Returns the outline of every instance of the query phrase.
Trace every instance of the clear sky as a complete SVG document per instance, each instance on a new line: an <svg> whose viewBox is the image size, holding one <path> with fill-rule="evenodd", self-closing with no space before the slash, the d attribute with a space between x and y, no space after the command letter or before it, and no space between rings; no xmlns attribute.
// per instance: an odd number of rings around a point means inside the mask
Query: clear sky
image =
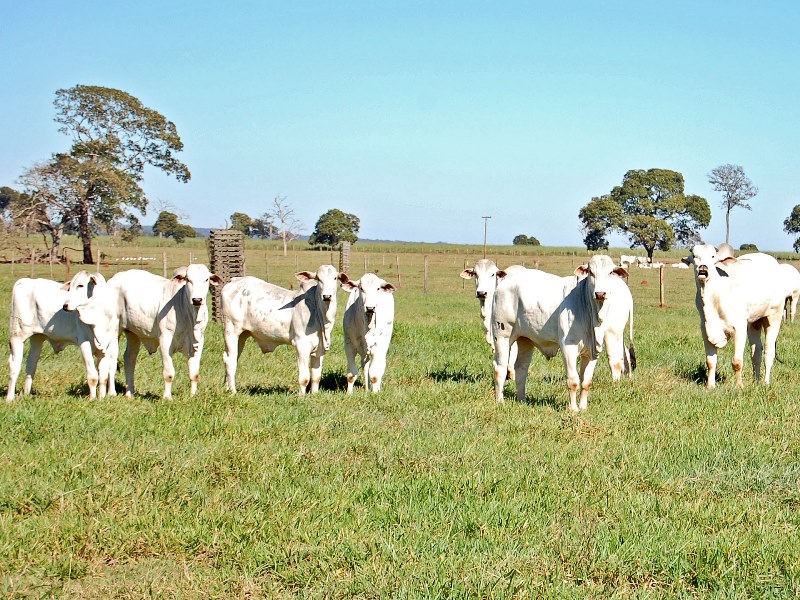
<svg viewBox="0 0 800 600"><path fill-rule="evenodd" d="M793 239L782 231L782 222L800 200L800 1L724 1L440 1L212 1L0 0L0 185L13 185L23 169L71 145L54 122L54 91L80 84L121 88L174 122L186 147L180 156L193 173L188 185L149 170L143 186L149 197L174 204L198 227L220 227L234 210L260 216L276 195L285 196L309 234L321 213L336 207L361 218L361 238L483 243L483 215L489 215L489 243L508 244L516 234L536 235L546 245L580 245L578 210L592 198L609 192L629 169L668 168L684 173L687 192L708 198L713 222L703 237L712 244L725 240L721 198L707 183L707 172L722 163L740 164L759 190L751 211L733 212L732 244L755 243L762 249L789 250ZM154 222L152 211L142 222Z"/></svg>

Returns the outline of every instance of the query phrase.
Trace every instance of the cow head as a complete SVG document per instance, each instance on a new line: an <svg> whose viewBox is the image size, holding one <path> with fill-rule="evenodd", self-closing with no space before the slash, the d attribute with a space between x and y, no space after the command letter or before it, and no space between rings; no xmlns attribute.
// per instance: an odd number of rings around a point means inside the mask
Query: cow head
<svg viewBox="0 0 800 600"><path fill-rule="evenodd" d="M98 284L105 284L106 281L103 275L98 272L92 273L85 270L80 270L70 281L63 284L60 288L68 292L67 297L63 305L63 309L67 311L75 310L79 306L87 302L94 292L95 288Z"/></svg>
<svg viewBox="0 0 800 600"><path fill-rule="evenodd" d="M715 277L720 273L717 269L717 264L727 264L736 261L729 250L723 244L720 248L721 254L710 244L698 244L693 247L691 255L683 260L684 263L694 267L696 281L698 285L703 285L711 278Z"/></svg>
<svg viewBox="0 0 800 600"><path fill-rule="evenodd" d="M315 286L319 297L326 304L335 300L336 296L338 281L338 271L331 265L321 265L316 272L303 271L295 274L296 278L300 281L303 288L305 290Z"/></svg>
<svg viewBox="0 0 800 600"><path fill-rule="evenodd" d="M590 296L602 306L611 293L611 285L608 283L615 277L627 278L628 274L624 268L616 266L612 259L606 255L596 255L591 257L588 264L577 267L574 274L580 279L588 278L586 286Z"/></svg>
<svg viewBox="0 0 800 600"><path fill-rule="evenodd" d="M207 267L203 264L192 264L187 267L179 267L174 271L172 280L184 284L187 295L193 306L198 307L202 306L205 302L210 286L217 286L222 283L222 279L218 275L211 273Z"/></svg>
<svg viewBox="0 0 800 600"><path fill-rule="evenodd" d="M499 269L493 260L487 259L480 259L475 263L474 267L463 270L460 275L464 279L475 278L476 296L481 302L494 293L496 286L496 280L495 276Z"/></svg>
<svg viewBox="0 0 800 600"><path fill-rule="evenodd" d="M392 293L396 290L393 285L380 278L376 275L371 273L364 274L359 280L354 281L349 279L345 273L339 274L339 279L342 288L346 291L352 292L357 291L361 299L364 310L368 320L374 315L380 298L380 293Z"/></svg>

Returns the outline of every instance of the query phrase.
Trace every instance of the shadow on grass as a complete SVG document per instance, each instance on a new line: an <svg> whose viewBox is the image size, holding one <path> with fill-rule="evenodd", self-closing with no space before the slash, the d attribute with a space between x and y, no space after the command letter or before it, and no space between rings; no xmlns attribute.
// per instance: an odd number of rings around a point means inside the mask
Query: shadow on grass
<svg viewBox="0 0 800 600"><path fill-rule="evenodd" d="M708 371L707 366L703 363L691 365L684 364L676 366L675 374L687 381L700 385L705 386L708 379ZM725 373L720 371L718 367L716 374L715 380L717 384L725 383L726 379Z"/></svg>
<svg viewBox="0 0 800 600"><path fill-rule="evenodd" d="M290 388L284 385L268 386L260 384L254 384L244 388L247 394L254 395L263 395L286 394L293 392Z"/></svg>
<svg viewBox="0 0 800 600"><path fill-rule="evenodd" d="M445 382L476 383L485 379L485 374L480 374L470 373L467 367L455 368L448 365L443 368L429 371L425 376L437 382Z"/></svg>

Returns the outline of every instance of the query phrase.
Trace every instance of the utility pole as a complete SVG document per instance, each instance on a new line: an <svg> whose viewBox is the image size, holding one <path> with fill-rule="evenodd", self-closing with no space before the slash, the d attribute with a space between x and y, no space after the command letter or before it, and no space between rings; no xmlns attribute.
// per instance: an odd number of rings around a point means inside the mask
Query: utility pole
<svg viewBox="0 0 800 600"><path fill-rule="evenodd" d="M488 223L488 219L493 218L490 216L481 216L484 220L484 241L483 258L486 258L487 254L487 243Z"/></svg>

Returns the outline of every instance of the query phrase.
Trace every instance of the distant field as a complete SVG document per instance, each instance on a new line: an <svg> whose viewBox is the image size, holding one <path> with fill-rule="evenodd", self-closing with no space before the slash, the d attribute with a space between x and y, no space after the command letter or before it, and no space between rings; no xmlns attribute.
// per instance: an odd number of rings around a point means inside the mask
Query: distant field
<svg viewBox="0 0 800 600"><path fill-rule="evenodd" d="M319 396L297 397L293 349L262 355L250 341L240 362L238 396L224 393L221 330L215 322L208 327L199 396L189 399L186 360L176 356L175 400L163 401L160 357L142 355L136 377L141 397L87 402L85 381L75 347L57 356L45 349L34 384L34 395L0 407L0 591L4 597L497 597L796 597L800 586L800 322L783 326L771 388L753 382L748 361L743 392L734 389L729 347L721 351L721 383L713 393L703 389L705 367L690 271L665 269L666 308L659 308L658 272L631 268L629 282L636 304L635 343L639 367L632 382L612 384L605 355L601 356L587 414L568 414L563 364L534 355L525 403L515 402L510 383L502 407L493 401L490 350L484 341L472 284L457 274L482 256L482 246L357 244L351 259L351 276L373 270L396 285L397 325L381 394L343 394L345 365L340 326L346 293L339 292L339 316ZM138 246L113 247L101 240L103 274L138 266L161 274L166 251L168 268L206 259L204 240L164 248L144 237ZM294 245L285 258L275 242L254 242L247 247L247 272L288 287L295 271L338 260L338 255ZM538 260L541 269L567 275L588 256L583 249L490 247L489 251L501 266ZM0 264L0 338L7 340L10 288L16 278L30 275L29 264ZM4 342L0 354L0 386L5 390L8 350ZM425 254L428 258L428 292L423 292ZM37 276L49 276L50 265L36 265ZM56 265L52 276L64 279L64 266ZM686 251L674 251L665 260L676 261Z"/></svg>

